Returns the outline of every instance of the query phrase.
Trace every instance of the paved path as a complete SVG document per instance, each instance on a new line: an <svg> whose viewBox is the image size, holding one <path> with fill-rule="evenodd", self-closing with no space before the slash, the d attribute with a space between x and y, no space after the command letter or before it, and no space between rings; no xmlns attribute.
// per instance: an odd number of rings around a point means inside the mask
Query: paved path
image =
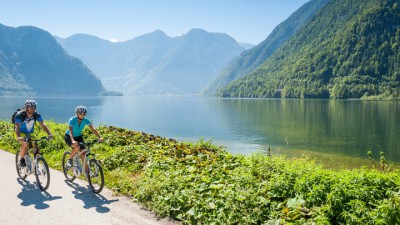
<svg viewBox="0 0 400 225"><path fill-rule="evenodd" d="M15 167L15 155L1 150L0 151L0 225L7 225L21 224L26 225L39 225L46 224L53 225L57 224L74 225L84 224L85 225L94 224L98 225L107 224L116 224L145 225L156 224L167 225L180 224L177 222L167 220L169 219L158 220L148 211L144 210L125 196L114 196L111 190L105 189L98 195L91 192L86 181L76 180L72 183L66 182L64 176L61 172L51 169L50 173L51 175L50 187L46 192L42 192L37 186L34 174L30 175L24 180L19 179Z"/></svg>

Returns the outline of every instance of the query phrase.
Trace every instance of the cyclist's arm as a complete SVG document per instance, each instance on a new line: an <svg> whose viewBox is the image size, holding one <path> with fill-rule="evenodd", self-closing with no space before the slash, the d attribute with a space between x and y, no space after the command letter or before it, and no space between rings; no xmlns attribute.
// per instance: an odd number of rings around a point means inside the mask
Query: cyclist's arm
<svg viewBox="0 0 400 225"><path fill-rule="evenodd" d="M21 123L19 122L15 122L15 124L14 128L17 139L18 140L21 142L25 140L21 137L20 127Z"/></svg>
<svg viewBox="0 0 400 225"><path fill-rule="evenodd" d="M90 124L88 125L91 131L99 138L99 142L101 142L103 140L100 135L97 131L93 126L94 125Z"/></svg>
<svg viewBox="0 0 400 225"><path fill-rule="evenodd" d="M17 138L21 137L20 128L20 122L16 122L14 127Z"/></svg>
<svg viewBox="0 0 400 225"><path fill-rule="evenodd" d="M73 143L77 142L74 140L73 133L73 126L69 126L69 133L71 142Z"/></svg>
<svg viewBox="0 0 400 225"><path fill-rule="evenodd" d="M39 123L42 128L48 135L48 136L52 136L52 135L49 129L46 124L42 121L39 122Z"/></svg>

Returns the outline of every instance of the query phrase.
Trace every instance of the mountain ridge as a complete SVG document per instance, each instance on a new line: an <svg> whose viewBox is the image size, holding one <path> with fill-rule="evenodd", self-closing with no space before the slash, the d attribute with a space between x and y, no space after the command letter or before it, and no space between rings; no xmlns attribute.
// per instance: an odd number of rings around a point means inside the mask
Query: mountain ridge
<svg viewBox="0 0 400 225"><path fill-rule="evenodd" d="M92 48L85 44L84 40L72 47L71 46L72 39L78 37L73 35L71 39L69 37L65 39L57 39L62 46L72 55L81 59L101 78L107 89L111 90L116 87L120 92L121 90L127 95L135 95L140 94L149 95L196 95L214 78L219 70L230 60L244 51L243 47L227 34L219 33L211 33L199 28L195 28L190 30L185 34L175 37L169 37L162 30L157 30L123 42L112 43L104 40L96 42L103 46Z"/></svg>
<svg viewBox="0 0 400 225"><path fill-rule="evenodd" d="M0 24L0 81L0 95L79 95L96 95L101 92L105 91L100 81L79 59L69 56L49 32L33 26L21 26L16 28L10 27ZM93 84L88 88L82 88L74 82L78 77L81 82L87 82Z"/></svg>

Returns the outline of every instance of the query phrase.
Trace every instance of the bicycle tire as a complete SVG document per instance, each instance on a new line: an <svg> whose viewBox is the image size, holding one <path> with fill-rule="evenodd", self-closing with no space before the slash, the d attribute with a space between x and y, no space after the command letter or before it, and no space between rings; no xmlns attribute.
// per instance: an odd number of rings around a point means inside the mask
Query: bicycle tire
<svg viewBox="0 0 400 225"><path fill-rule="evenodd" d="M89 168L86 175L89 185L93 192L98 194L99 193L101 192L104 186L104 176L102 168L100 164L97 160L93 159L92 158L89 162Z"/></svg>
<svg viewBox="0 0 400 225"><path fill-rule="evenodd" d="M27 176L27 174L23 173L22 169L19 165L20 157L20 150L18 150L16 154L16 167L17 173L20 179L25 180Z"/></svg>
<svg viewBox="0 0 400 225"><path fill-rule="evenodd" d="M64 175L67 181L71 182L75 180L76 176L74 174L74 168L72 167L68 167L67 165L69 157L71 153L67 151L63 153L62 166Z"/></svg>
<svg viewBox="0 0 400 225"><path fill-rule="evenodd" d="M46 161L43 157L39 156L36 160L35 176L39 187L42 191L46 191L48 188L50 184L50 173L48 165Z"/></svg>

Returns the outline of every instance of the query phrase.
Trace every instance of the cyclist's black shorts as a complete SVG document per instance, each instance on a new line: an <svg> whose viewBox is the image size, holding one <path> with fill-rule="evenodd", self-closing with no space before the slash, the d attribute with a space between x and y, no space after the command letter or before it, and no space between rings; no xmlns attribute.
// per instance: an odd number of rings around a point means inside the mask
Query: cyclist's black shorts
<svg viewBox="0 0 400 225"><path fill-rule="evenodd" d="M70 146L71 146L72 142L70 138L70 137L71 136L66 134L64 138L67 145ZM82 135L80 136L74 137L74 140L78 142L79 143L84 142L83 136Z"/></svg>

